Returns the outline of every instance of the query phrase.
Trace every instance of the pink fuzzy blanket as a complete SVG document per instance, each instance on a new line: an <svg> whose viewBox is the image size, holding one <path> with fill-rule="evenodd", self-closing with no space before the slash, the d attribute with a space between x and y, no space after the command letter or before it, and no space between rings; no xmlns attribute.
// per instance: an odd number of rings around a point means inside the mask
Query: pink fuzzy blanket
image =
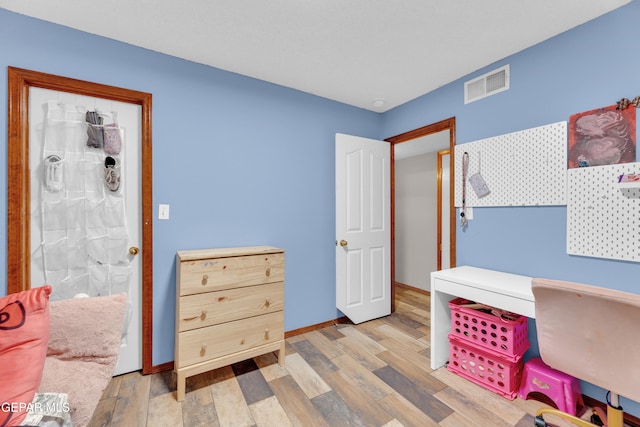
<svg viewBox="0 0 640 427"><path fill-rule="evenodd" d="M127 302L125 293L110 296L51 301L50 306L50 316L51 324L48 351L39 392L68 393L72 424L77 427L87 426L104 391L111 379L119 356L124 316Z"/></svg>

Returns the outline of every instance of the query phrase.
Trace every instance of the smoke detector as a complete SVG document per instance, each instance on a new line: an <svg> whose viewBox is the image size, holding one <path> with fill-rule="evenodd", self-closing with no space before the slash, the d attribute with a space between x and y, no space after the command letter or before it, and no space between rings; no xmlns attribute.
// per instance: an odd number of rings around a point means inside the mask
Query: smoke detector
<svg viewBox="0 0 640 427"><path fill-rule="evenodd" d="M373 107L378 108L380 108L384 106L386 102L385 99L381 98L377 98L373 100L372 99L372 103Z"/></svg>

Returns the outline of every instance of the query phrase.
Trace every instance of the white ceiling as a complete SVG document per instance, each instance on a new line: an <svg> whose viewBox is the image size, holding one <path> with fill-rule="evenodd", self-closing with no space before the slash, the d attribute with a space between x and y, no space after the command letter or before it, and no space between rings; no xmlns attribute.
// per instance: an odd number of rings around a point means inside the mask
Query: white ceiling
<svg viewBox="0 0 640 427"><path fill-rule="evenodd" d="M499 60L626 4L631 0L349 0L106 0L96 3L84 0L0 0L2 8L185 59L292 88L373 111L382 112L402 104ZM373 106L376 99L384 100L383 106Z"/></svg>

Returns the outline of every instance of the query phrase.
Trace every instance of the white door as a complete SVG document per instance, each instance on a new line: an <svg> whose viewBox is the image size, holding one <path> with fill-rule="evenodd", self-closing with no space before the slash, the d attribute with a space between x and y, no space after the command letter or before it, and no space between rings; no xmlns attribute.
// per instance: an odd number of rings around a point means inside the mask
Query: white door
<svg viewBox="0 0 640 427"><path fill-rule="evenodd" d="M30 189L31 201L30 233L31 239L31 283L34 288L46 283L53 286L52 300L69 298L84 293L93 296L127 292L129 305L127 311L120 355L115 375L142 369L141 291L142 287L141 263L142 258L131 253L141 246L142 233L141 228L141 107L137 105L32 87L29 96L29 142L31 181ZM94 170L98 177L104 177L104 159L109 153L96 149L85 149L87 137L86 128L82 128L85 110L96 110L112 116L115 111L122 141L122 148L118 154L112 154L120 160L121 185L114 193L100 180L91 184L86 171ZM52 190L47 185L47 169L45 160L52 152L64 161L61 188ZM56 124L44 126L48 115L52 118L51 109L55 109ZM45 142L44 134L52 135L53 142ZM76 137L83 140L78 143L72 142ZM78 229L85 227L84 236Z"/></svg>
<svg viewBox="0 0 640 427"><path fill-rule="evenodd" d="M336 134L336 300L337 308L355 324L391 314L390 216L390 145L386 142L342 134Z"/></svg>

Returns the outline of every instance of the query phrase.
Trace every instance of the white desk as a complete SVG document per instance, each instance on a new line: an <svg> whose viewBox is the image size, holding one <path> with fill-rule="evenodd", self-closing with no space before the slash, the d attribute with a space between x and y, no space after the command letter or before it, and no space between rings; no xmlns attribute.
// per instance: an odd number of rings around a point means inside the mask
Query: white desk
<svg viewBox="0 0 640 427"><path fill-rule="evenodd" d="M451 329L450 310L448 302L456 297L460 297L529 317L534 318L535 314L534 296L531 290L531 277L517 275L473 267L464 266L438 271L431 273L431 368L436 369L444 365L449 358L449 346L448 335Z"/></svg>

